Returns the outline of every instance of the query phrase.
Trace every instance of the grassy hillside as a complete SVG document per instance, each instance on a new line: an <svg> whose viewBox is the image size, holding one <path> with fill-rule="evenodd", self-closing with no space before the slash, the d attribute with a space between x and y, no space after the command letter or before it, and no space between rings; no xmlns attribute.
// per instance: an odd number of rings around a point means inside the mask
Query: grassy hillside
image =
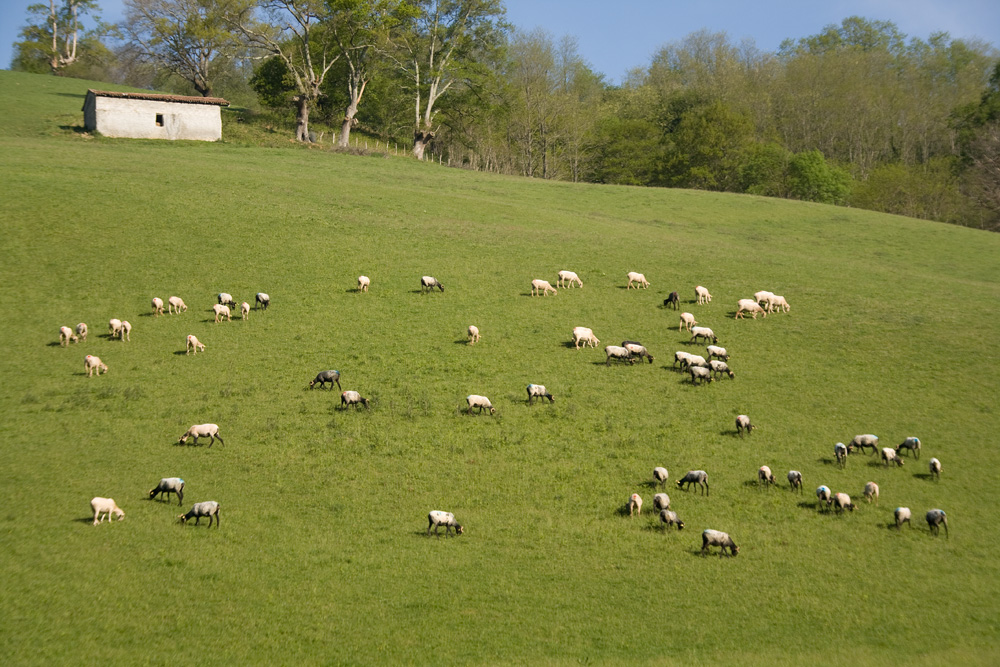
<svg viewBox="0 0 1000 667"><path fill-rule="evenodd" d="M996 447L1000 237L968 229L847 209L752 197L530 181L452 170L405 159L366 158L297 149L102 139L77 132L86 82L0 72L0 175L2 358L0 397L4 486L0 651L10 663L268 663L781 662L991 664L1000 659ZM701 353L660 302L675 288L700 324L712 327L730 353L737 378L696 387L670 367L675 349ZM891 446L914 434L924 442L923 458L889 471L858 455L842 471L833 464L833 444L870 431ZM146 492L166 475L187 480L185 504L214 499L222 506L220 529L177 525L178 504L146 500ZM656 357L653 364L605 367L603 350L573 350L566 342L577 325L592 327L604 345L640 339ZM209 310L219 290L252 302L257 290L271 294L271 310L216 325ZM652 468L670 469L669 494L687 529L663 533L652 510ZM306 388L317 370L339 368L343 386L374 399L369 412L340 411L338 393ZM735 302L760 288L787 296L791 313L734 321ZM532 277L554 278L563 267L579 272L586 286L542 299L528 296ZM816 512L813 491L820 483L851 494L860 508L842 516ZM728 531L742 548L735 560L699 557L704 528ZM452 510L467 529L458 540L424 537L430 509ZM91 527L88 502L92 496L112 496L127 513L124 522ZM218 422L225 446L176 446L189 425ZM680 491L672 481L698 467L709 471L710 496ZM191 308L183 315L151 317L149 299L181 295ZM934 506L949 512L951 536L930 537L922 515ZM57 343L59 325L90 324L90 339L63 350ZM495 417L462 414L469 393L487 394L499 411ZM111 316L133 322L132 342L111 341L104 335ZM544 382L557 402L526 406L524 386ZM83 376L83 355L98 354L111 369L98 379ZM887 529L897 504L913 508L913 529ZM765 492L753 480L762 463L775 470L780 486ZM732 425L736 414L749 414L759 429L742 441ZM783 481L789 468L803 471L806 493L797 498ZM860 494L869 479L881 485L881 505L866 506ZM633 491L647 501L640 519L620 511ZM630 269L646 273L650 290L623 289ZM184 355L184 337L193 332L208 346L204 354ZM423 274L441 279L445 293L419 294ZM940 483L925 474L932 455L945 465ZM715 295L708 306L692 304L697 283ZM370 294L353 291L359 273L373 278ZM479 345L464 344L469 323L483 331Z"/></svg>

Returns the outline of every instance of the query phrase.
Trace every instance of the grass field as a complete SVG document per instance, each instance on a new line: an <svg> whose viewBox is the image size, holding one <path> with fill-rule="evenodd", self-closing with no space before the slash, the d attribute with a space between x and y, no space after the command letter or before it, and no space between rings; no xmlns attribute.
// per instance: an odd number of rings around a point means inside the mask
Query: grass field
<svg viewBox="0 0 1000 667"><path fill-rule="evenodd" d="M677 663L995 664L1000 660L997 411L999 365L1000 235L849 209L745 196L555 183L490 176L396 158L360 157L290 147L110 140L77 132L87 82L0 72L1 285L0 435L5 506L1 531L0 653L7 664L370 664ZM670 368L674 351L705 352L677 330L677 315L659 304L675 288L700 323L716 330L737 377L698 387ZM833 464L833 444L871 431L889 446L919 435L924 457L891 471L856 455L842 471ZM147 491L167 475L186 479L184 510L202 499L221 503L221 528L178 525L178 504L147 500ZM640 339L656 357L653 364L605 367L603 350L569 348L570 331L589 325L605 345ZM252 302L257 290L271 294L271 309L216 326L209 309L220 290ZM735 301L761 288L787 296L791 313L735 322ZM663 533L652 510L652 468L669 468L668 492L687 529ZM339 368L343 385L373 399L371 411L340 411L338 392L307 389L316 371ZM545 298L529 297L530 279L575 269L586 286ZM842 516L816 512L813 491L820 483L851 494L860 508ZM704 528L728 531L742 550L737 558L699 557ZM452 510L467 532L456 540L424 536L430 509ZM226 446L176 446L188 425L218 422ZM124 522L90 526L89 499L112 496L127 513ZM698 467L709 471L710 496L680 491L672 481ZM90 339L63 350L57 343L59 325L90 324ZM490 396L498 415L469 417L460 411L471 392ZM951 536L930 537L923 515L934 506L948 511ZM153 318L149 301L183 296L188 313ZM111 316L133 322L129 344L105 338ZM526 405L527 383L545 383L557 402ZM111 369L98 379L83 376L83 355L98 354ZM913 529L887 528L897 505L913 508ZM762 463L774 469L780 488L759 490L754 475ZM631 520L621 509L633 491L644 496L647 511ZM732 425L737 414L749 414L759 429L742 441ZM783 478L792 467L804 474L805 495L790 494ZM881 484L881 505L866 506L860 494L869 479ZM429 273L443 282L445 293L419 294L419 278ZM645 272L650 290L624 290L629 270ZM205 354L183 354L190 332L207 344ZM711 305L692 304L696 283L712 290ZM939 483L925 474L932 455L945 465ZM354 292L359 273L373 278L370 294ZM468 324L481 328L481 343L465 345Z"/></svg>

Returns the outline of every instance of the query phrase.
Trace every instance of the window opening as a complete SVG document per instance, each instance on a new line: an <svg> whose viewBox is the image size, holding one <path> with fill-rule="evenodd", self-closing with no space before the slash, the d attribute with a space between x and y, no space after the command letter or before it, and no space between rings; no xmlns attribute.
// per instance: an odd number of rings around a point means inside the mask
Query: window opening
<svg viewBox="0 0 1000 667"><path fill-rule="evenodd" d="M156 126L161 127L164 125L163 118L163 114L156 114L155 120Z"/></svg>

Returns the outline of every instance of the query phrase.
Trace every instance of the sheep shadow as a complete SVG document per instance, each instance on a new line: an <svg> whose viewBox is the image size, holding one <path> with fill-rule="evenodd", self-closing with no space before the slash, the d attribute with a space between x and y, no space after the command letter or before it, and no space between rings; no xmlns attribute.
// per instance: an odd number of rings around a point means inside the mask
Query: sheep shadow
<svg viewBox="0 0 1000 667"><path fill-rule="evenodd" d="M576 349L576 347L575 343L571 340L569 341L565 341L561 344L566 348L571 349Z"/></svg>
<svg viewBox="0 0 1000 667"><path fill-rule="evenodd" d="M178 350L173 353L174 355L183 356L189 356L186 350Z"/></svg>
<svg viewBox="0 0 1000 667"><path fill-rule="evenodd" d="M932 481L936 479L932 474L928 473L913 473L913 477L926 481Z"/></svg>
<svg viewBox="0 0 1000 667"><path fill-rule="evenodd" d="M719 432L719 436L735 437L739 437L741 433L737 430L733 429L727 429Z"/></svg>
<svg viewBox="0 0 1000 667"><path fill-rule="evenodd" d="M344 290L345 293L360 293L363 291L359 288L355 287L356 288L349 288ZM255 311L258 308L254 308Z"/></svg>
<svg viewBox="0 0 1000 667"><path fill-rule="evenodd" d="M814 511L817 511L817 503L810 501L801 501L797 503L798 508L807 509Z"/></svg>
<svg viewBox="0 0 1000 667"><path fill-rule="evenodd" d="M83 523L92 524L94 519L93 515L83 518L76 518L71 520L71 522L78 523Z"/></svg>
<svg viewBox="0 0 1000 667"><path fill-rule="evenodd" d="M457 345L457 344L468 345L469 343L468 338L464 338L462 339L458 339L453 341L453 343Z"/></svg>
<svg viewBox="0 0 1000 667"><path fill-rule="evenodd" d="M147 318L156 316L155 315L155 313L150 311L151 312L146 312L140 313L139 312L138 317L143 317Z"/></svg>
<svg viewBox="0 0 1000 667"><path fill-rule="evenodd" d="M47 347L62 347L61 343L57 341L53 341L46 344Z"/></svg>
<svg viewBox="0 0 1000 667"><path fill-rule="evenodd" d="M837 464L836 460L828 457L821 457L816 460L821 464L826 465L835 465Z"/></svg>

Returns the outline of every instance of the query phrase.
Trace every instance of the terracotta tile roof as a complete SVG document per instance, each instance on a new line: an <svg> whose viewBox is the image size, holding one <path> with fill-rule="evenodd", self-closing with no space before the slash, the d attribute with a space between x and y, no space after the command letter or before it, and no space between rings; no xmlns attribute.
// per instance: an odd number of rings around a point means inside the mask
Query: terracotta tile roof
<svg viewBox="0 0 1000 667"><path fill-rule="evenodd" d="M194 104L202 104L224 106L229 106L229 102L223 98L192 96L185 96L162 94L107 91L89 89L87 94L92 94L96 96L129 99L185 103Z"/></svg>

